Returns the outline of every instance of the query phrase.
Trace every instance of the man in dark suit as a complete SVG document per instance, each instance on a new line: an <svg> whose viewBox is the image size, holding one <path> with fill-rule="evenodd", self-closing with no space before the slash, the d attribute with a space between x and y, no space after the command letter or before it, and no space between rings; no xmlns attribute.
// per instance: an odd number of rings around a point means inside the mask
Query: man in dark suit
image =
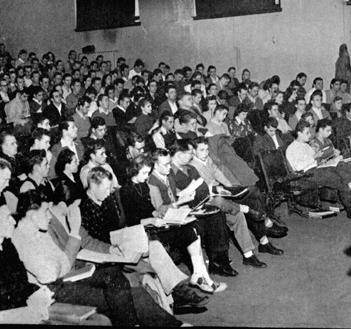
<svg viewBox="0 0 351 329"><path fill-rule="evenodd" d="M167 111L173 114L173 115L177 112L178 108L176 100L177 98L177 93L176 88L174 84L171 84L166 87L166 94L167 100L164 101L159 107L158 113L158 117L160 117L162 113Z"/></svg>
<svg viewBox="0 0 351 329"><path fill-rule="evenodd" d="M55 89L51 91L50 96L50 105L49 105L43 109L43 112L44 116L50 120L50 124L52 128L58 127L58 126L61 122L67 118L68 114L65 106L62 102L62 97L61 93L57 90L56 91Z"/></svg>
<svg viewBox="0 0 351 329"><path fill-rule="evenodd" d="M254 142L253 149L255 155L258 155L260 151L275 150L281 148L285 153L286 146L279 134L277 130L278 125L278 121L273 117L269 117L264 124L264 129L266 133L263 135L257 135Z"/></svg>

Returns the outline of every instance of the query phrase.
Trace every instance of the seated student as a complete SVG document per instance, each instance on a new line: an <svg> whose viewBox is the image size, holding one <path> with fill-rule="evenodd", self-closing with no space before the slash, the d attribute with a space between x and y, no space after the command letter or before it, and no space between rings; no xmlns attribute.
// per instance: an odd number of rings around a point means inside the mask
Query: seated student
<svg viewBox="0 0 351 329"><path fill-rule="evenodd" d="M310 125L311 138L315 138L314 137L316 133L316 122L315 122L313 114L309 111L302 115L300 120L308 122Z"/></svg>
<svg viewBox="0 0 351 329"><path fill-rule="evenodd" d="M114 189L120 188L117 178L111 166L107 162L107 158L105 144L102 139L97 139L88 144L86 148L84 156L86 164L81 168L80 173L80 180L85 190L88 186L87 178L90 170L98 166L102 167L111 173L112 177L113 185L112 183Z"/></svg>
<svg viewBox="0 0 351 329"><path fill-rule="evenodd" d="M279 110L279 104L273 101L271 102L267 102L264 107L264 111L266 112L266 117L271 117L275 118L278 122L278 127L277 127L281 132L283 134L287 134L291 131L292 131L291 127L289 126L287 122L282 116L282 115Z"/></svg>
<svg viewBox="0 0 351 329"><path fill-rule="evenodd" d="M210 96L206 98L206 102L204 110L203 115L207 122L208 124L212 118L213 118L215 109L218 104L216 96Z"/></svg>
<svg viewBox="0 0 351 329"><path fill-rule="evenodd" d="M299 97L296 99L295 106L295 113L289 117L288 123L292 130L294 130L298 122L301 118L304 113L306 113L306 102L304 98L303 97Z"/></svg>
<svg viewBox="0 0 351 329"><path fill-rule="evenodd" d="M193 102L192 97L190 93L183 93L180 97L178 101L179 106L179 110L177 111L189 112L193 114L196 118L197 122L199 126L203 127L206 125L206 121L201 112L195 107L193 107Z"/></svg>
<svg viewBox="0 0 351 329"><path fill-rule="evenodd" d="M97 101L98 105L98 109L92 114L92 120L96 117L100 117L104 119L106 124L106 127L114 127L116 126L116 122L112 112L109 107L109 100L107 95L101 95L103 94L99 95Z"/></svg>
<svg viewBox="0 0 351 329"><path fill-rule="evenodd" d="M191 91L192 99L193 108L195 108L195 110L203 116L203 107L202 109L203 96L202 91L199 89L194 89Z"/></svg>
<svg viewBox="0 0 351 329"><path fill-rule="evenodd" d="M78 199L81 199L84 194L84 189L82 184L78 175L78 161L73 151L65 147L59 154L57 160L55 170L58 176L57 183L55 187L55 193L58 198L69 204Z"/></svg>
<svg viewBox="0 0 351 329"><path fill-rule="evenodd" d="M131 164L129 168L130 181L121 189L121 197L123 205L126 210L127 222L127 226L138 225L141 223L153 223L158 224L154 217L157 217L161 224L163 215L158 213L152 205L150 197L150 191L146 181L153 165L149 156L141 155L136 158ZM188 224L180 227L172 227L166 230L156 232L157 239L165 245L184 251L188 252L190 256L193 269L193 276L209 278L203 257L200 238L197 234L192 224ZM137 203L138 207L135 206Z"/></svg>
<svg viewBox="0 0 351 329"><path fill-rule="evenodd" d="M196 115L188 111L180 111L180 110L176 113L174 123L174 129L176 133L177 139L192 139L197 137L199 133L197 129L197 122Z"/></svg>
<svg viewBox="0 0 351 329"><path fill-rule="evenodd" d="M318 77L313 80L312 89L311 89L306 93L305 98L307 104L310 103L312 94L317 90L321 93L321 102L323 103L327 103L327 100L325 91L323 89L323 79L320 77Z"/></svg>
<svg viewBox="0 0 351 329"><path fill-rule="evenodd" d="M345 106L342 110L342 116L338 118L333 122L333 126L335 129L337 133L337 138L340 140L345 138L349 138L351 135L351 106Z"/></svg>
<svg viewBox="0 0 351 329"><path fill-rule="evenodd" d="M320 161L326 160L330 158L340 156L340 151L334 148L333 142L328 138L332 133L332 122L327 119L323 119L318 121L316 128L316 134L309 144L314 150L316 154L322 154L316 158L317 162L322 162Z"/></svg>
<svg viewBox="0 0 351 329"><path fill-rule="evenodd" d="M44 93L43 89L39 86L35 86L32 90L32 98L29 102L29 106L31 117L33 121L34 125L37 121L37 117L42 114L44 106L46 105L43 103L43 97Z"/></svg>
<svg viewBox="0 0 351 329"><path fill-rule="evenodd" d="M296 75L296 80L299 84L298 95L299 98L302 97L304 98L306 94L306 89L304 87L306 83L307 77L307 75L303 72L301 72Z"/></svg>
<svg viewBox="0 0 351 329"><path fill-rule="evenodd" d="M43 109L43 115L49 119L51 127L54 128L58 127L61 121L67 119L68 113L67 109L66 109L64 104L62 101L62 94L59 90L53 89L50 93L50 105L49 105Z"/></svg>
<svg viewBox="0 0 351 329"><path fill-rule="evenodd" d="M176 187L173 174L170 174L171 166L171 160L170 153L164 149L157 149L153 154L154 168L150 176L148 183L150 191L150 196L152 204L156 211L161 214L165 214L168 208L176 208L184 202L181 198L177 200L176 191ZM232 276L236 274L229 264L227 253L228 248L225 224L222 218L215 215L206 216L198 219L198 222L194 222L190 225L196 225L196 231L204 242L205 248L210 261L211 267L217 269L223 273L226 272ZM226 286L224 283L217 284L208 277L198 277L192 277L191 284L197 286L202 290L209 292L219 292L225 290Z"/></svg>
<svg viewBox="0 0 351 329"><path fill-rule="evenodd" d="M329 112L322 106L322 95L320 90L315 90L317 91L313 92L310 98L311 106L310 112L313 114L313 118L316 123L319 120L326 118L331 119Z"/></svg>
<svg viewBox="0 0 351 329"><path fill-rule="evenodd" d="M235 115L234 119L230 121L229 128L232 137L235 138L242 137L246 137L252 135L256 135L256 134L253 129L250 122L246 119L249 111L249 106L243 103L239 103L235 111Z"/></svg>
<svg viewBox="0 0 351 329"><path fill-rule="evenodd" d="M75 109L75 112L72 117L77 128L77 139L80 140L80 139L88 136L90 129L91 124L90 122L90 118L88 117L88 113L91 101L91 100L88 96L84 96L80 98L79 98L77 106Z"/></svg>
<svg viewBox="0 0 351 329"><path fill-rule="evenodd" d="M159 107L158 112L158 116L160 117L164 111L170 112L174 115L178 110L178 106L176 101L177 99L177 93L176 86L173 84L168 83L167 87L166 85L165 94L167 98Z"/></svg>
<svg viewBox="0 0 351 329"><path fill-rule="evenodd" d="M345 80L341 80L340 86L340 90L338 91L337 96L338 96L342 97L343 101L343 104L350 104L351 102L351 95L348 91L348 82Z"/></svg>
<svg viewBox="0 0 351 329"><path fill-rule="evenodd" d="M244 257L243 262L246 265L250 265L256 267L266 267L265 263L259 261L253 253L254 247L250 236L248 232L248 226L260 243L258 250L261 252L266 252L277 255L282 254L283 251L274 247L267 239L264 221L257 222L250 217L243 216L251 211L247 205L241 205L241 199L237 203L216 195L208 203L217 207L227 214L227 222L241 249ZM194 167L205 181L209 188L223 194L232 188L231 183L208 156L208 144L207 139L200 137L192 141L194 148L194 156L189 164Z"/></svg>
<svg viewBox="0 0 351 329"><path fill-rule="evenodd" d="M32 133L33 144L32 145L29 150L29 151L36 150L45 150L48 162L50 163L50 162L52 158L52 154L50 150L49 151L51 138L48 131L42 128L36 128Z"/></svg>
<svg viewBox="0 0 351 329"><path fill-rule="evenodd" d="M84 149L83 145L80 139L77 138L77 134L78 130L72 118L66 121L62 121L59 125L59 129L61 132L61 138L51 149L53 156L51 161L50 166L49 178L51 179L56 177L55 169L55 165L58 155L63 148L67 147L73 151L76 155L79 161L83 160Z"/></svg>
<svg viewBox="0 0 351 329"><path fill-rule="evenodd" d="M82 84L80 80L78 79L74 79L72 82L72 92L69 94L67 96L65 100L67 109L72 113L74 113L74 111L78 104L79 98L81 98L83 96L84 92L81 85Z"/></svg>
<svg viewBox="0 0 351 329"><path fill-rule="evenodd" d="M254 82L251 82L248 89L248 99L250 102L250 109L252 109L263 110L263 106L264 106L262 99L260 98L258 94L259 90L259 86L258 83Z"/></svg>
<svg viewBox="0 0 351 329"><path fill-rule="evenodd" d="M231 110L228 114L229 119L232 120L234 119L234 115L237 107L238 107L238 105L243 103L247 105L251 104L247 96L248 94L248 90L245 84L241 83L240 84L237 89L237 94L234 96L229 98L228 103L229 106Z"/></svg>
<svg viewBox="0 0 351 329"><path fill-rule="evenodd" d="M53 184L47 179L49 170L49 162L48 162L45 150L41 149L42 150L34 150L30 151L27 157L27 161L28 173L26 180L24 180L20 188L20 193L26 192L30 190L35 190L39 192L43 200L44 200L49 202L53 200L55 190Z"/></svg>
<svg viewBox="0 0 351 329"><path fill-rule="evenodd" d="M122 130L122 131L126 129L127 122L126 113L127 109L130 104L130 95L127 93L123 93L119 96L118 105L112 111L116 122L117 128L118 130Z"/></svg>
<svg viewBox="0 0 351 329"><path fill-rule="evenodd" d="M109 244L110 239L109 232L122 228L121 219L118 213L112 209L104 209L104 202L111 192L111 183L112 177L109 172L100 167L91 170L88 177L88 189L80 205L82 216L82 225L92 237ZM173 262L160 242L155 240L148 240L148 258L151 268L158 277L161 282L163 288L166 296L173 292L178 293L178 288L183 285L182 290L190 290L185 283L187 276L178 269ZM195 305L202 303L208 298L201 298L195 292L189 295ZM154 220L150 222L156 223ZM142 225L148 224L144 222ZM142 259L139 263L143 263Z"/></svg>
<svg viewBox="0 0 351 329"><path fill-rule="evenodd" d="M169 149L170 146L173 145L176 140L177 139L176 134L174 131L174 117L172 113L167 111L165 111L160 115L159 120L159 124L157 128L151 133L153 141L157 149L158 148Z"/></svg>
<svg viewBox="0 0 351 329"><path fill-rule="evenodd" d="M302 170L313 175L314 176L306 178L306 179L318 184L320 186L324 186L336 189L338 190L341 201L345 208L348 217L351 217L351 195L350 191L351 183L351 177L349 172L343 170L343 166L319 168L317 167L321 160L317 160L322 154L322 152L316 153L312 147L308 143L311 137L310 126L308 122L300 120L296 127L296 134L297 136L294 142L289 145L286 151L286 157L291 166L294 171L300 171Z"/></svg>
<svg viewBox="0 0 351 329"><path fill-rule="evenodd" d="M341 83L340 79L333 78L330 83L330 89L325 92L326 94L326 102L327 104L331 104L334 99L337 95L339 90L340 90L340 83Z"/></svg>
<svg viewBox="0 0 351 329"><path fill-rule="evenodd" d="M37 191L29 191L19 196L18 214L21 219L13 235L12 240L22 261L28 272L29 282L39 285L46 285L54 294L53 298L58 302L86 305L97 307L98 311L110 318L113 325L169 325L178 326L182 323L158 306L143 288L132 288L118 266L98 267L91 277L79 281L63 283L60 279L70 271L75 262L76 256L80 246L80 228L81 218L78 206L74 204L69 207L67 219L71 228L67 241L61 241L53 238L49 230L49 222L52 216L49 209L50 204L42 201ZM150 313L156 317L150 317Z"/></svg>
<svg viewBox="0 0 351 329"><path fill-rule="evenodd" d="M89 117L92 117L93 113L97 110L98 106L96 100L97 96L97 92L95 88L91 86L87 88L84 95L88 96L91 100L91 101L88 114Z"/></svg>
<svg viewBox="0 0 351 329"><path fill-rule="evenodd" d="M270 117L264 122L264 126L265 134L263 135L257 135L254 141L253 148L254 154L257 155L262 151L275 150L281 148L284 152L286 147L285 143L277 133L278 126L278 122L275 117Z"/></svg>
<svg viewBox="0 0 351 329"><path fill-rule="evenodd" d="M140 116L138 116L134 124L136 132L144 138L148 135L150 131L153 126L155 119L151 116L152 112L152 102L150 99L146 98L142 98L139 102L139 106L142 112Z"/></svg>
<svg viewBox="0 0 351 329"><path fill-rule="evenodd" d="M49 131L51 130L50 122L49 119L42 115L38 116L36 124L35 122L36 128L41 128L46 130ZM34 128L35 130L35 127Z"/></svg>
<svg viewBox="0 0 351 329"><path fill-rule="evenodd" d="M206 128L208 129L208 133L212 135L213 136L222 134L226 136L231 136L229 130L227 123L225 122L228 112L228 107L227 107L223 105L217 105L214 110L214 114L211 120L207 123Z"/></svg>
<svg viewBox="0 0 351 329"><path fill-rule="evenodd" d="M280 111L287 122L288 122L291 116L295 113L296 109L295 104L296 106L296 101L298 97L298 90L300 86L298 82L296 80L292 80L294 81L291 81L289 87L288 87L283 95L283 103L278 107L280 107Z"/></svg>
<svg viewBox="0 0 351 329"><path fill-rule="evenodd" d="M12 172L9 187L6 189L11 192L15 195L18 195L20 186L22 181L26 178L26 166L25 159L22 154L18 152L18 148L17 141L14 135L8 131L5 130L0 133L0 158L4 159L10 163L12 167Z"/></svg>
<svg viewBox="0 0 351 329"><path fill-rule="evenodd" d="M341 97L340 96L336 96L332 101L330 106L330 110L329 110L332 117L334 119L342 116L342 112L343 102Z"/></svg>

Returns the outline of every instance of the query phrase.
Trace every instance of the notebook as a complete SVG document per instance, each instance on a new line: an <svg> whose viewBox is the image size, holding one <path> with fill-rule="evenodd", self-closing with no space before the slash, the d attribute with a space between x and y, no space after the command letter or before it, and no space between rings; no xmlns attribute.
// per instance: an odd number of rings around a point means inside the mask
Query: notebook
<svg viewBox="0 0 351 329"><path fill-rule="evenodd" d="M82 249L77 255L77 259L90 262L97 263L129 263L133 264L138 263L142 255L142 253L133 251L124 252L122 257L122 255L121 255L105 253L101 253L93 251L86 249Z"/></svg>
<svg viewBox="0 0 351 329"><path fill-rule="evenodd" d="M179 225L185 225L197 219L193 216L189 216L191 209L186 207L182 207L184 208L168 208L168 209L163 219L166 223L172 225L172 224Z"/></svg>

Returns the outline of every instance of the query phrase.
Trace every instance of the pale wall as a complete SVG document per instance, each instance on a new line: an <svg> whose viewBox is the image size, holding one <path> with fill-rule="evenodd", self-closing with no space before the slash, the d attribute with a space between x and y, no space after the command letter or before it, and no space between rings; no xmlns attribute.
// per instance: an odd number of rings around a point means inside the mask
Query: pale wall
<svg viewBox="0 0 351 329"><path fill-rule="evenodd" d="M237 65L240 70L247 66L251 71L253 80L261 80L274 74L281 75L283 87L300 71L304 71L309 75L308 86L316 75L321 75L328 83L334 72L334 64L337 57L339 45L343 42L350 43L351 6L344 5L343 0L282 0L283 11L278 13L195 21L191 17L193 10L193 0L140 0L140 11L142 26L86 32L74 32L75 22L74 0L0 0L0 34L10 49L16 53L22 47L41 53L51 50L61 57L65 57L69 49L74 48L80 51L83 46L94 43L97 51L118 49L120 55L126 57L131 65L136 57L143 58L150 69L162 60L170 64L172 69L188 64L193 66L201 60L206 66L214 63L221 74L229 65Z"/></svg>

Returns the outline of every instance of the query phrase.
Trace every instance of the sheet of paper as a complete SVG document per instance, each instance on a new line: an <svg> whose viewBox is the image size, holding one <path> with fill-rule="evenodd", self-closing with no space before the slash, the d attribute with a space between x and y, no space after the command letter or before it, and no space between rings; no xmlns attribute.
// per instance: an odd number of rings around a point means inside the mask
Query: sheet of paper
<svg viewBox="0 0 351 329"><path fill-rule="evenodd" d="M199 186L203 184L204 180L201 177L196 180L192 180L192 182L184 189L177 193L179 197L181 197L185 195L194 193Z"/></svg>
<svg viewBox="0 0 351 329"><path fill-rule="evenodd" d="M133 251L129 251L124 253L123 256L114 254L102 253L97 252L85 249L82 249L77 255L77 259L97 263L106 263L110 262L123 263L137 263L141 257L143 253Z"/></svg>
<svg viewBox="0 0 351 329"><path fill-rule="evenodd" d="M191 210L192 209L184 207L182 208L168 208L168 209L163 219L166 223L171 224L178 224L184 223L185 220L189 214Z"/></svg>
<svg viewBox="0 0 351 329"><path fill-rule="evenodd" d="M112 245L117 245L125 254L129 251L132 251L144 253L148 252L148 237L145 231L144 226L140 224L141 225L137 225L110 232L110 239Z"/></svg>

